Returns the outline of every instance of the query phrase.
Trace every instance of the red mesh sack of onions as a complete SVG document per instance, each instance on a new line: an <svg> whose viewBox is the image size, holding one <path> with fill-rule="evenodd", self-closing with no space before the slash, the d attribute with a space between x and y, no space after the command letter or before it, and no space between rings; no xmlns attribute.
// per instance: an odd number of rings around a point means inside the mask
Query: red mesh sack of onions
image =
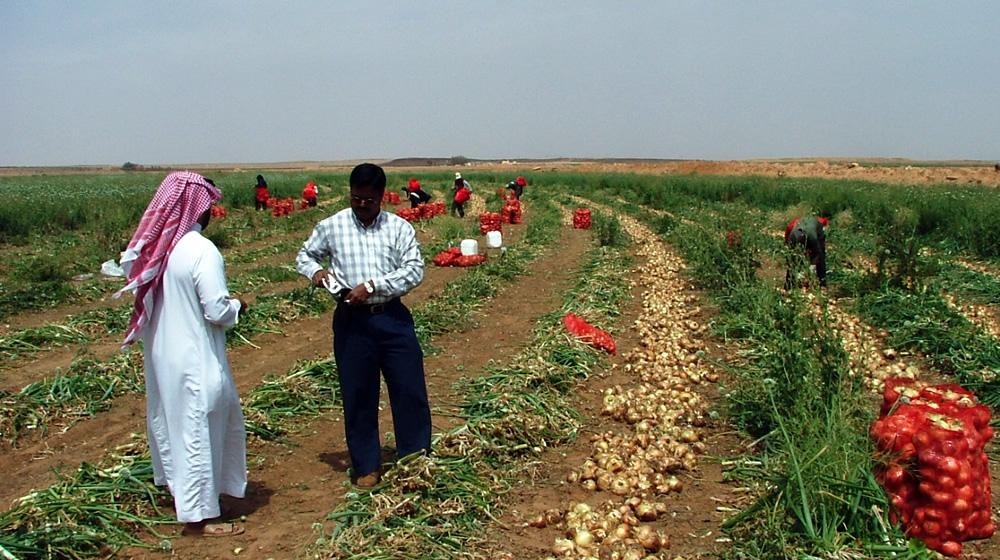
<svg viewBox="0 0 1000 560"><path fill-rule="evenodd" d="M508 200L501 209L501 222L508 224L520 224L522 220L522 212L520 202L516 199Z"/></svg>
<svg viewBox="0 0 1000 560"><path fill-rule="evenodd" d="M383 195L382 204L400 205L401 201L399 193L392 191L385 191Z"/></svg>
<svg viewBox="0 0 1000 560"><path fill-rule="evenodd" d="M480 254L475 254L473 255L459 255L454 259L453 266L466 267L476 266L485 262L487 256Z"/></svg>
<svg viewBox="0 0 1000 560"><path fill-rule="evenodd" d="M990 517L991 498L990 477L985 445L993 437L993 429L989 426L990 409L977 402L973 393L956 384L930 385L905 379L889 379L886 384L880 417L872 424L870 433L884 462L875 473L888 494L893 507L889 520L901 524L907 535L921 540L931 549L949 556L960 556L963 541L990 537L995 529Z"/></svg>
<svg viewBox="0 0 1000 560"><path fill-rule="evenodd" d="M421 220L421 210L418 206L418 208L401 208L396 210L396 214L405 220L409 222L417 222Z"/></svg>
<svg viewBox="0 0 1000 560"><path fill-rule="evenodd" d="M502 231L501 218L500 213L488 212L484 212L480 214L480 232L484 235L490 231Z"/></svg>
<svg viewBox="0 0 1000 560"><path fill-rule="evenodd" d="M581 340L597 348L602 349L613 355L616 353L616 345L614 339L605 331L595 327L582 318L571 312L564 316L563 323L568 332Z"/></svg>

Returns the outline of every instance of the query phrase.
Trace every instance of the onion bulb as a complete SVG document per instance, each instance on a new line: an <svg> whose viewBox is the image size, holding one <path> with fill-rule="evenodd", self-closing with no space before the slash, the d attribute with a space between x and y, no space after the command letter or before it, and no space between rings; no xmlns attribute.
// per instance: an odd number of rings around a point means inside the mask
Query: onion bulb
<svg viewBox="0 0 1000 560"><path fill-rule="evenodd" d="M637 542L641 545L648 551L655 552L659 550L661 546L661 542L660 535L654 530L652 526L646 525L640 525L634 529L634 536Z"/></svg>
<svg viewBox="0 0 1000 560"><path fill-rule="evenodd" d="M569 556L574 552L575 548L574 542L572 540L563 538L557 538L554 543L552 549L553 554L557 556Z"/></svg>
<svg viewBox="0 0 1000 560"><path fill-rule="evenodd" d="M594 541L594 536L590 531L584 530L579 530L574 537L574 544L578 547L584 548L588 548L593 545Z"/></svg>

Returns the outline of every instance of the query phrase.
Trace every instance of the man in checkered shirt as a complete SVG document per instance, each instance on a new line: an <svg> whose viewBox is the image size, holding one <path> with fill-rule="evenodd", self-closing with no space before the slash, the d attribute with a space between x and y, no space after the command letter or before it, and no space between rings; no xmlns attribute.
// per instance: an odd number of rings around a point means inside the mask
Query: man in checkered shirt
<svg viewBox="0 0 1000 560"><path fill-rule="evenodd" d="M398 457L430 452L431 420L421 350L416 335L412 315L400 299L423 281L424 265L413 226L395 214L380 210L387 179L382 168L369 162L354 167L350 177L350 206L319 222L295 258L298 272L311 279L313 285L325 287L339 300L333 318L334 352L344 405L346 439L356 483L360 487L372 487L381 480L381 452L378 413L381 372L389 391Z"/></svg>

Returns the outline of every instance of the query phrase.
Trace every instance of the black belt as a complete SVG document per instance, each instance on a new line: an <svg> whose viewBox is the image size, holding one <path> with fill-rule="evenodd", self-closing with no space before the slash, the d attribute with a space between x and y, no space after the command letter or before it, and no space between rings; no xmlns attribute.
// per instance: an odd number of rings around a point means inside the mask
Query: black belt
<svg viewBox="0 0 1000 560"><path fill-rule="evenodd" d="M344 305L350 312L360 312L374 314L378 314L383 313L388 310L391 306L401 303L398 297L386 302L373 304L363 304L355 306L350 305L341 300L340 304Z"/></svg>
<svg viewBox="0 0 1000 560"><path fill-rule="evenodd" d="M378 314L387 311L390 307L400 303L400 298L395 298L386 302L374 304L364 304L351 309L374 314Z"/></svg>

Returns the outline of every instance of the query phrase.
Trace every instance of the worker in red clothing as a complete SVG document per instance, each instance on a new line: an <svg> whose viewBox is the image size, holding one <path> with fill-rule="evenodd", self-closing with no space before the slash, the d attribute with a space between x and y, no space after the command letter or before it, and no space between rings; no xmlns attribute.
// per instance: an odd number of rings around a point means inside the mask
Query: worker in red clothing
<svg viewBox="0 0 1000 560"><path fill-rule="evenodd" d="M453 199L451 210L453 216L457 213L459 218L464 218L465 213L464 209L464 205L470 198L472 190L470 184L463 178L459 172L456 172L454 184L452 189Z"/></svg>
<svg viewBox="0 0 1000 560"><path fill-rule="evenodd" d="M310 207L316 207L318 202L317 195L317 190L316 186L314 182L310 181L307 184L302 193L303 198L307 202Z"/></svg>
<svg viewBox="0 0 1000 560"><path fill-rule="evenodd" d="M259 211L267 209L267 203L269 196L268 186L266 181L262 175L258 174L256 180L257 182L255 186L255 209Z"/></svg>
<svg viewBox="0 0 1000 560"><path fill-rule="evenodd" d="M823 217L806 216L793 221L787 226L784 237L786 245L799 250L803 250L811 266L815 266L816 275L821 286L826 286L825 242L825 229L828 224L828 219ZM786 274L785 286L787 290L793 286L793 274L792 270L798 263L790 261Z"/></svg>
<svg viewBox="0 0 1000 560"><path fill-rule="evenodd" d="M419 204L429 202L431 198L431 195L423 190L419 182L416 178L411 178L405 190L405 192L411 204L411 208L417 208Z"/></svg>
<svg viewBox="0 0 1000 560"><path fill-rule="evenodd" d="M524 177L519 175L516 179L508 183L507 188L513 191L514 198L519 200L523 193L523 190L527 183Z"/></svg>

